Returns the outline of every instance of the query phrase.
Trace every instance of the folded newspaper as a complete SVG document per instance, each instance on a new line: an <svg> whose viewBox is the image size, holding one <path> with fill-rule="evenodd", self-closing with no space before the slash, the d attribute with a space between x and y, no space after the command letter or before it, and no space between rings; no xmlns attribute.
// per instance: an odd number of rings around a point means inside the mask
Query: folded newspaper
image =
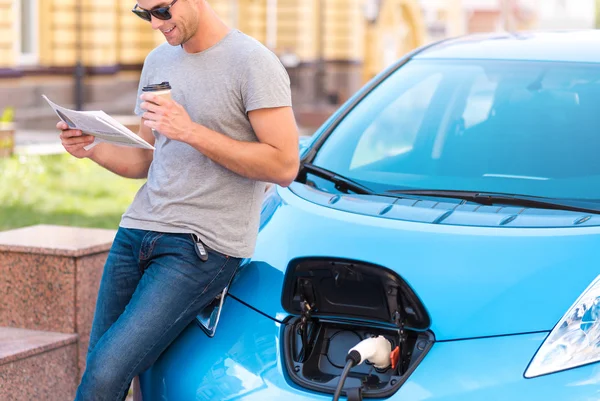
<svg viewBox="0 0 600 401"><path fill-rule="evenodd" d="M60 106L52 102L45 95L41 95L49 104L61 120L65 122L70 128L80 130L95 137L94 143L85 147L86 151L99 142L105 142L117 145L150 149L154 149L154 147L143 139L103 111L77 111L68 109Z"/></svg>

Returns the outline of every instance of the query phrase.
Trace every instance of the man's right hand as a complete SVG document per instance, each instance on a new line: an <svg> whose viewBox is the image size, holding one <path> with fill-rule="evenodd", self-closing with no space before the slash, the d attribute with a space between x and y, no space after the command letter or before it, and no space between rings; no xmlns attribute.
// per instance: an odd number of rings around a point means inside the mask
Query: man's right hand
<svg viewBox="0 0 600 401"><path fill-rule="evenodd" d="M79 130L70 129L66 123L60 120L55 127L62 131L60 135L61 142L66 151L75 157L80 158L91 157L94 151L95 147L86 151L84 147L94 143L94 136L86 134L84 134Z"/></svg>

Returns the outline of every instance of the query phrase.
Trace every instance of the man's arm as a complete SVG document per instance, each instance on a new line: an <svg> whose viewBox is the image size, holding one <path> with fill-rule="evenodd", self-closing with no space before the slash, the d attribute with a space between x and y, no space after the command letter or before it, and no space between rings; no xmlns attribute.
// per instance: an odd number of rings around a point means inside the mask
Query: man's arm
<svg viewBox="0 0 600 401"><path fill-rule="evenodd" d="M157 130L171 139L187 143L217 163L238 174L251 179L276 183L282 186L288 186L297 175L299 166L298 131L291 107L268 108L250 111L248 114L250 122L258 138L258 142L246 142L236 140L193 122L183 107L172 100L163 99L150 94L144 94L141 107L147 111L144 115L146 125Z"/></svg>
<svg viewBox="0 0 600 401"><path fill-rule="evenodd" d="M57 124L57 128L63 131L60 135L62 144L69 153L78 158L89 158L101 166L114 173L127 178L146 178L153 158L153 151L149 149L136 148L119 146L102 142L98 144L89 150L85 150L84 147L91 144L94 140L93 136L85 134L78 130L72 130L62 121ZM152 134L151 129L144 125L142 118L138 135L151 144L154 144L154 137Z"/></svg>
<svg viewBox="0 0 600 401"><path fill-rule="evenodd" d="M291 107L283 107L280 108L254 110L248 113L249 118L259 142L246 142L238 141L200 125L196 124L189 137L188 143L202 153L219 164L245 177L257 180L271 182L287 187L295 178L298 172L299 157L298 144L298 132Z"/></svg>

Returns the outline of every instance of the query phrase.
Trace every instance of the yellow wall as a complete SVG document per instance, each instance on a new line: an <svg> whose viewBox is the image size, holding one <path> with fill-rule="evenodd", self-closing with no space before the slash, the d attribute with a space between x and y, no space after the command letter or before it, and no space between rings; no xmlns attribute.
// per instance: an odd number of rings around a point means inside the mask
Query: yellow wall
<svg viewBox="0 0 600 401"><path fill-rule="evenodd" d="M209 4L226 24L233 27L237 25L237 14L236 5L238 0L208 0Z"/></svg>
<svg viewBox="0 0 600 401"><path fill-rule="evenodd" d="M446 0L445 20L447 29L446 35L449 37L454 37L464 35L466 31L466 23L464 17L464 12L462 6L462 0Z"/></svg>
<svg viewBox="0 0 600 401"><path fill-rule="evenodd" d="M266 28L267 24L266 17L267 16L266 9L266 0L238 0L238 28L243 32L264 43L266 39Z"/></svg>
<svg viewBox="0 0 600 401"><path fill-rule="evenodd" d="M383 69L411 50L425 43L425 29L418 5L412 0L383 0L383 6L376 21L367 26L365 51L364 58L363 78L365 82L370 79Z"/></svg>
<svg viewBox="0 0 600 401"><path fill-rule="evenodd" d="M84 64L92 66L104 66L118 64L118 21L116 17L119 0L104 0L100 2L93 0L40 0L40 64L44 66L71 66L76 62L77 56L76 52L78 40L81 40L83 50L82 55ZM81 37L77 36L77 16L76 1L81 1Z"/></svg>
<svg viewBox="0 0 600 401"><path fill-rule="evenodd" d="M389 37L393 38L397 57L423 43L423 30L417 0L384 0L379 20L375 25L368 25L363 15L364 0L277 0L276 23L276 39L272 49L277 53L290 50L296 53L301 61L314 61L323 56L325 60L339 60L364 61L368 70L365 74L369 76L386 65L383 54L389 54ZM40 65L49 67L74 65L76 60L76 2L81 1L83 16L81 20L84 64L88 66L112 66L120 64L141 64L149 51L164 40L160 32L153 31L147 22L140 19L130 12L133 2L118 0L39 0L40 30ZM210 4L225 22L266 44L267 38L267 0L209 0ZM16 66L15 53L13 47L14 37L12 0L0 0L0 66Z"/></svg>
<svg viewBox="0 0 600 401"><path fill-rule="evenodd" d="M318 49L316 45L318 30L318 20L317 16L319 0L304 0L299 2L298 0L278 0L277 21L277 41L275 51L280 53L286 51L293 51L301 60L306 61L318 59Z"/></svg>
<svg viewBox="0 0 600 401"><path fill-rule="evenodd" d="M276 46L273 50L277 52L292 51L303 61L314 61L320 58L322 52L323 59L330 60L360 60L363 52L363 33L362 0L278 0L277 19L277 39ZM322 12L325 18L321 21Z"/></svg>
<svg viewBox="0 0 600 401"><path fill-rule="evenodd" d="M152 30L149 23L141 19L131 12L133 2L119 0L117 4L116 16L118 20L118 44L117 48L118 60L119 64L131 65L140 64L145 58L149 51L153 49L159 42L160 38L152 34Z"/></svg>
<svg viewBox="0 0 600 401"><path fill-rule="evenodd" d="M117 14L118 8L118 3L123 0L75 0L82 2L83 8L82 30L83 32L83 47L84 45L83 57L85 64L89 65L98 66L114 65L118 63L118 57L117 55L119 30Z"/></svg>
<svg viewBox="0 0 600 401"><path fill-rule="evenodd" d="M14 42L16 38L16 33L13 28L14 18L16 12L13 8L13 4L12 0L0 0L0 68L13 66L15 62Z"/></svg>
<svg viewBox="0 0 600 401"><path fill-rule="evenodd" d="M364 20L362 8L363 0L322 0L324 3L324 11L325 15L324 26L324 58L327 60L361 60L363 55L364 35Z"/></svg>

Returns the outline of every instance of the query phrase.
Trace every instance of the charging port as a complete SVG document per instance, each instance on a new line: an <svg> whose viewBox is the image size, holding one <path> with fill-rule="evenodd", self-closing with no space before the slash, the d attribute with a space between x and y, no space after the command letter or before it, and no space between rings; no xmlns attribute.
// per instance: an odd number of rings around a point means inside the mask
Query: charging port
<svg viewBox="0 0 600 401"><path fill-rule="evenodd" d="M392 349L400 345L397 331L375 326L366 326L315 319L306 326L310 333L304 341L300 328L301 318L294 318L285 326L284 345L286 352L286 364L288 372L293 381L308 389L329 393L334 392L344 367L349 350L368 337L384 336L391 343ZM433 335L429 332L417 332L407 331L404 345L407 349L401 355L405 355L394 368L377 369L368 361L357 366L351 370L343 388L361 387L364 397L388 397L399 389L401 385L433 344Z"/></svg>
<svg viewBox="0 0 600 401"><path fill-rule="evenodd" d="M390 356L391 366L384 368L377 368L367 361L351 369L344 384L344 389L359 388L363 396L368 398L389 397L400 388L434 343L433 334L427 330L430 324L429 317L419 299L409 286L394 272L384 267L345 260L306 258L292 261L286 273L282 302L285 309L293 315L284 327L284 360L290 378L297 384L310 390L328 393L334 393L346 364L348 352L366 338L382 336L390 342L392 352Z"/></svg>

